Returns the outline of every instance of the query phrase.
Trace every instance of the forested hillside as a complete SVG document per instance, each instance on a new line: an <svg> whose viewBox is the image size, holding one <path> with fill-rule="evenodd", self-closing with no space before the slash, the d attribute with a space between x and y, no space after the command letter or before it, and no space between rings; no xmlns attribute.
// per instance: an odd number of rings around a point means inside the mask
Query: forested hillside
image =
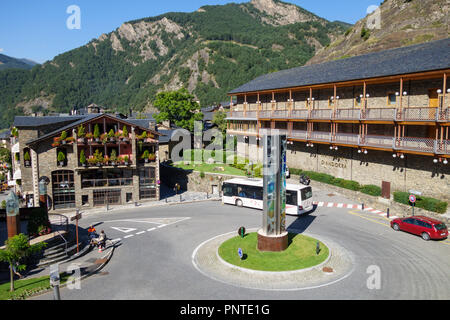
<svg viewBox="0 0 450 320"><path fill-rule="evenodd" d="M73 108L79 108L95 103L119 111L126 112L131 108L137 111L152 109L152 102L158 92L184 87L198 98L203 106L228 100L226 93L260 75L305 64L320 49L328 45L351 26L341 22L330 22L294 5L272 0L253 0L247 3L218 6L206 6L193 13L168 13L160 16L131 21L110 33L93 40L86 45L58 56L43 65L35 66L31 71L7 70L0 72L0 101L1 127L9 126L15 114L37 111L57 111L66 112Z"/></svg>

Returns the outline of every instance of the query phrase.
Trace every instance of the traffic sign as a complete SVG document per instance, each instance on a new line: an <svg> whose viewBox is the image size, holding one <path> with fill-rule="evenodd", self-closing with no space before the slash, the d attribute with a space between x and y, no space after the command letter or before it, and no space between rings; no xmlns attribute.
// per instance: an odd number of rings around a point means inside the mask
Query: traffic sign
<svg viewBox="0 0 450 320"><path fill-rule="evenodd" d="M414 195L410 195L409 197L409 201L412 203L415 203L416 201L416 197Z"/></svg>
<svg viewBox="0 0 450 320"><path fill-rule="evenodd" d="M74 216L72 216L70 220L72 221L76 220L80 220L82 218L82 214L80 213L79 213Z"/></svg>
<svg viewBox="0 0 450 320"><path fill-rule="evenodd" d="M241 260L243 259L243 252L241 248L238 248L238 254Z"/></svg>

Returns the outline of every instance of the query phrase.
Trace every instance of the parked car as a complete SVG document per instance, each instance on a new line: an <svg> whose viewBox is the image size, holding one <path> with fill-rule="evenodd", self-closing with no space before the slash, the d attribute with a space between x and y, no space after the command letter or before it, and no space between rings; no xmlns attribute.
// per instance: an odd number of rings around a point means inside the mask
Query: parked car
<svg viewBox="0 0 450 320"><path fill-rule="evenodd" d="M423 216L411 216L413 217L400 218L394 219L390 222L391 226L394 230L399 231L399 230L411 233L416 235L420 235L423 239L427 241L431 239L444 239L448 237L448 229L446 225L442 222L438 220L431 218Z"/></svg>

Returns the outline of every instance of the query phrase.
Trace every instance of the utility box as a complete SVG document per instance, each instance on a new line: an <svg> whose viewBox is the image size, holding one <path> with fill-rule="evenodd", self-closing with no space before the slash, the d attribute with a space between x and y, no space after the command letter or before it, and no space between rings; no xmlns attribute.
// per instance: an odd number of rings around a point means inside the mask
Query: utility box
<svg viewBox="0 0 450 320"><path fill-rule="evenodd" d="M391 189L391 183L386 181L382 181L381 194L382 198L389 199L390 199Z"/></svg>

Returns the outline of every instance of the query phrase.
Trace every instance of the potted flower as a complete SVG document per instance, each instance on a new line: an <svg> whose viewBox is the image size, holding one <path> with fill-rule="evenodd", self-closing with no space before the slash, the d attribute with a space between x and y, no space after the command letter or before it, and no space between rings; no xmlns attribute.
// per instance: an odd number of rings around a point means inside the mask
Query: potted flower
<svg viewBox="0 0 450 320"><path fill-rule="evenodd" d="M100 136L99 125L97 124L95 124L94 129L93 138L94 138L96 142L100 142Z"/></svg>
<svg viewBox="0 0 450 320"><path fill-rule="evenodd" d="M26 168L27 167L31 166L31 159L30 155L28 151L26 151L24 155L24 160Z"/></svg>
<svg viewBox="0 0 450 320"><path fill-rule="evenodd" d="M117 141L121 140L121 133L120 132L116 132L115 131L114 136Z"/></svg>
<svg viewBox="0 0 450 320"><path fill-rule="evenodd" d="M141 157L141 159L144 159L145 163L148 163L149 159L149 156L150 154L148 150L145 150Z"/></svg>
<svg viewBox="0 0 450 320"><path fill-rule="evenodd" d="M77 132L77 136L79 139L83 139L85 136L85 129L83 125L80 125L78 128Z"/></svg>
<svg viewBox="0 0 450 320"><path fill-rule="evenodd" d="M65 154L61 151L58 153L57 160L58 162L60 167L64 166L64 162L66 158Z"/></svg>
<svg viewBox="0 0 450 320"><path fill-rule="evenodd" d="M128 140L128 136L129 134L126 126L124 126L122 130L122 136L121 134L122 140L122 141L127 142Z"/></svg>
<svg viewBox="0 0 450 320"><path fill-rule="evenodd" d="M147 137L147 133L145 130L139 137L138 135L138 139L143 140L145 140Z"/></svg>
<svg viewBox="0 0 450 320"><path fill-rule="evenodd" d="M156 159L156 154L152 153L150 153L149 158L148 157L149 161L155 161Z"/></svg>
<svg viewBox="0 0 450 320"><path fill-rule="evenodd" d="M123 157L122 156L118 156L117 159L117 164L119 165L123 164Z"/></svg>
<svg viewBox="0 0 450 320"><path fill-rule="evenodd" d="M88 158L87 161L89 166L95 166L97 162L97 160L93 157L92 156Z"/></svg>
<svg viewBox="0 0 450 320"><path fill-rule="evenodd" d="M101 166L103 162L103 156L101 152L99 152L99 148L98 150L97 148L94 154L94 158L96 161L97 166Z"/></svg>
<svg viewBox="0 0 450 320"><path fill-rule="evenodd" d="M89 140L89 141L93 141L91 140L95 137L94 136L92 133L88 132L87 134L86 132L85 138Z"/></svg>
<svg viewBox="0 0 450 320"><path fill-rule="evenodd" d="M62 144L66 144L67 134L67 132L66 131L62 131L60 138L60 141Z"/></svg>
<svg viewBox="0 0 450 320"><path fill-rule="evenodd" d="M117 155L116 150L113 149L111 152L110 158L111 164L111 165L115 166L116 164L117 159Z"/></svg>
<svg viewBox="0 0 450 320"><path fill-rule="evenodd" d="M123 159L125 165L127 166L129 163L129 158L126 154Z"/></svg>
<svg viewBox="0 0 450 320"><path fill-rule="evenodd" d="M106 167L109 163L110 161L110 159L108 155L105 155L103 159L103 163Z"/></svg>
<svg viewBox="0 0 450 320"><path fill-rule="evenodd" d="M75 139L74 137L70 137L66 138L65 142L66 141L71 144L72 143L76 140Z"/></svg>
<svg viewBox="0 0 450 320"><path fill-rule="evenodd" d="M108 133L108 137L110 142L114 142L115 140L115 134L113 129L111 129Z"/></svg>
<svg viewBox="0 0 450 320"><path fill-rule="evenodd" d="M87 166L86 165L86 158L84 150L81 150L80 155L80 162L83 167Z"/></svg>

